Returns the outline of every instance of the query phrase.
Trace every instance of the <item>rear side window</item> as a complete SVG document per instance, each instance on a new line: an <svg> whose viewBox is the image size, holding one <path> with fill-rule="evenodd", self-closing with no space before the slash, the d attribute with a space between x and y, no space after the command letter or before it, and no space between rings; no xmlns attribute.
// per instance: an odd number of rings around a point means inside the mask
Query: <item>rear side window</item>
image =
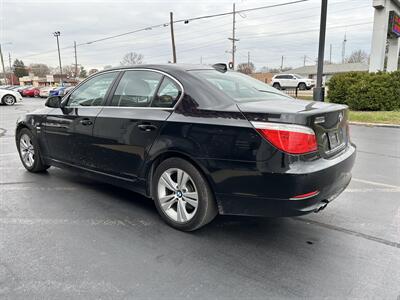
<svg viewBox="0 0 400 300"><path fill-rule="evenodd" d="M265 100L275 100L285 98L291 98L288 96L280 92L271 86L251 77L238 72L228 71L224 73L216 70L194 70L189 72L196 74L201 78L207 81L223 92L234 100L238 102L258 101Z"/></svg>
<svg viewBox="0 0 400 300"><path fill-rule="evenodd" d="M150 71L126 71L122 77L112 98L110 106L129 107L148 107L152 103L156 90L159 85L163 75L159 73Z"/></svg>
<svg viewBox="0 0 400 300"><path fill-rule="evenodd" d="M163 80L159 88L156 96L154 100L153 99L152 107L173 107L181 95L182 92L179 86L174 81L169 78L165 76L164 76Z"/></svg>

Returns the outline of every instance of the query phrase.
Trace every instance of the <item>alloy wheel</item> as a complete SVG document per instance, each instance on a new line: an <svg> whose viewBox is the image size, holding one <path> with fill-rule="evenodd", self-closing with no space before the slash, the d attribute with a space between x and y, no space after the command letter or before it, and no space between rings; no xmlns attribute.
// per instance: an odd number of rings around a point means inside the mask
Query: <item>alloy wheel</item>
<svg viewBox="0 0 400 300"><path fill-rule="evenodd" d="M172 168L165 171L161 176L158 183L158 200L163 211L166 215L174 221L180 223L185 223L191 220L195 215L197 211L199 201L199 195L193 180L188 173L178 168Z"/></svg>
<svg viewBox="0 0 400 300"><path fill-rule="evenodd" d="M27 134L23 134L20 138L20 151L21 157L23 161L28 168L32 167L35 161L35 154L34 147L32 143L31 139Z"/></svg>
<svg viewBox="0 0 400 300"><path fill-rule="evenodd" d="M3 99L3 102L7 105L13 105L15 103L15 99L14 97L10 95L6 95Z"/></svg>

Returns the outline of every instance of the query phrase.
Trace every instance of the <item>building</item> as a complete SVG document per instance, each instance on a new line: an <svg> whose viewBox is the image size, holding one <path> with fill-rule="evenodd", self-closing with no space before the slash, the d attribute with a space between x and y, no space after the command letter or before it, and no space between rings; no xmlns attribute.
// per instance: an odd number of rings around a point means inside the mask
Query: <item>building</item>
<svg viewBox="0 0 400 300"><path fill-rule="evenodd" d="M47 75L45 76L47 77L40 77L36 76L33 74L29 74L28 76L24 76L19 78L19 81L21 85L31 85L35 87L48 86L58 85L60 83L60 79L62 80L63 84L72 85L76 85L78 81L78 80L71 78L69 78L69 76L65 74L59 75L61 74Z"/></svg>
<svg viewBox="0 0 400 300"><path fill-rule="evenodd" d="M329 81L330 78L335 74L350 72L354 71L361 72L368 72L369 68L369 65L364 63L348 63L344 64L324 64L323 72L324 81ZM317 64L312 66L306 66L293 69L284 72L282 73L289 74L297 74L309 78L316 79L317 73Z"/></svg>
<svg viewBox="0 0 400 300"><path fill-rule="evenodd" d="M250 74L248 74L252 77L261 81L265 83L271 83L272 79L272 78L274 75L273 73L265 72L259 72Z"/></svg>

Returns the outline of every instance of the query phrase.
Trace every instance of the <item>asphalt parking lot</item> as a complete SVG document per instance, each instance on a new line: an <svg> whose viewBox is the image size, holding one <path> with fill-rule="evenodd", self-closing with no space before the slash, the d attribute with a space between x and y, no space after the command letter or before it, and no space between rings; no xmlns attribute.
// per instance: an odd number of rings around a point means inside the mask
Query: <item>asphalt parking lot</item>
<svg viewBox="0 0 400 300"><path fill-rule="evenodd" d="M199 298L203 299L296 298L316 298L400 299L400 129L356 126L351 127L352 140L358 145L358 155L352 181L348 189L321 213L297 218L266 219L231 217L220 217L204 228L193 233L179 232L165 225L159 217L152 202L132 192L81 177L52 167L46 174L29 174L22 166L15 148L14 135L15 122L18 116L43 106L44 99L25 98L23 102L12 107L0 106L0 187L1 191L0 210L0 298L30 298L53 299L71 298L156 299Z"/></svg>

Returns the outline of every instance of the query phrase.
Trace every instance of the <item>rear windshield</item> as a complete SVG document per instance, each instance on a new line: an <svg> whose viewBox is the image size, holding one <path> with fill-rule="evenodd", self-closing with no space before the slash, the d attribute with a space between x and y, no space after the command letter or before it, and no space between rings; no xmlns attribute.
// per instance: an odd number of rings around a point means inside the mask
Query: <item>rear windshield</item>
<svg viewBox="0 0 400 300"><path fill-rule="evenodd" d="M194 70L189 72L198 74L202 78L213 84L215 86L220 90L238 102L243 102L265 100L278 100L284 98L286 99L290 97L265 83L246 75L238 72L228 71L224 73L216 70Z"/></svg>

